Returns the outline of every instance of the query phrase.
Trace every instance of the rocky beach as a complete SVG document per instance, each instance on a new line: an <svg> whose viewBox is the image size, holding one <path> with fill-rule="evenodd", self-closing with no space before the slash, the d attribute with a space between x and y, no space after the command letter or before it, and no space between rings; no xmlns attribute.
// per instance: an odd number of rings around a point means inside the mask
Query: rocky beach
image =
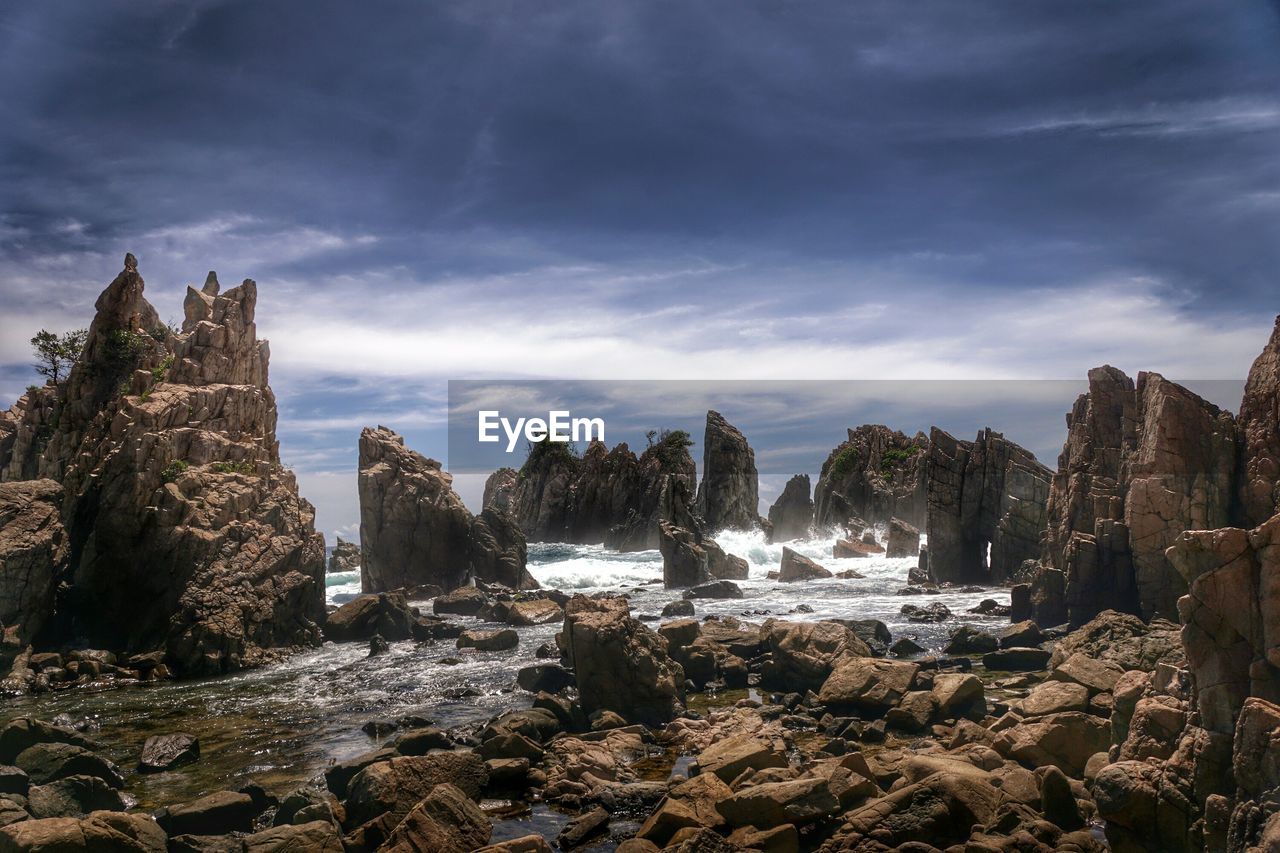
<svg viewBox="0 0 1280 853"><path fill-rule="evenodd" d="M223 291L215 275L187 291L181 327L160 323L132 254L101 295L84 345L67 376L31 390L0 418L0 690L0 850L264 851L947 851L1244 851L1280 849L1280 720L1275 583L1280 545L1280 324L1251 369L1238 413L1225 411L1158 375L1097 368L1068 416L1056 470L990 427L971 439L859 425L827 457L815 484L798 474L761 515L755 448L719 411L707 412L705 433L656 432L642 452L592 441L580 454L549 442L533 445L521 468L493 472L477 515L456 495L450 474L383 425L359 433L360 541L326 546L293 476L280 462L267 342L256 338L254 281Z"/></svg>

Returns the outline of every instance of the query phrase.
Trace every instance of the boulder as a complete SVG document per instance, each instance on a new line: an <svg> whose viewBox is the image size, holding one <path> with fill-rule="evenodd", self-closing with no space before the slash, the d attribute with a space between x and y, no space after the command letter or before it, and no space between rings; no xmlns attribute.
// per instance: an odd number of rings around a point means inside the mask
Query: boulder
<svg viewBox="0 0 1280 853"><path fill-rule="evenodd" d="M1085 687L1090 695L1112 692L1125 671L1118 665L1106 660L1098 660L1078 651L1054 666L1049 677L1054 680L1075 683Z"/></svg>
<svg viewBox="0 0 1280 853"><path fill-rule="evenodd" d="M438 614L452 614L468 616L476 616L489 602L489 598L483 590L473 586L462 586L435 598L432 603L433 613Z"/></svg>
<svg viewBox="0 0 1280 853"><path fill-rule="evenodd" d="M725 529L751 530L759 526L758 505L758 478L754 454L742 433L726 421L720 413L712 410L707 413L703 447L703 478L697 490L696 510L709 531L716 532Z"/></svg>
<svg viewBox="0 0 1280 853"><path fill-rule="evenodd" d="M812 526L814 513L814 505L811 495L810 477L806 474L795 474L787 483L778 498L769 509L768 518L772 526L770 537L771 542L788 541L807 537Z"/></svg>
<svg viewBox="0 0 1280 853"><path fill-rule="evenodd" d="M1052 653L1039 648L1030 648L1010 647L987 653L983 657L983 664L986 669L996 671L1032 671L1044 669L1048 666Z"/></svg>
<svg viewBox="0 0 1280 853"><path fill-rule="evenodd" d="M398 641L412 638L416 617L403 596L398 593L383 593L361 595L342 605L326 618L324 631L326 639L336 642L367 641L378 635L388 641Z"/></svg>
<svg viewBox="0 0 1280 853"><path fill-rule="evenodd" d="M870 649L855 633L843 624L832 622L805 623L776 621L767 624L763 632L770 659L762 674L763 681L773 689L801 692L819 690L839 664L848 659L870 657Z"/></svg>
<svg viewBox="0 0 1280 853"><path fill-rule="evenodd" d="M144 743L138 765L139 772L148 773L162 772L197 761L200 755L199 739L194 736L183 732L174 734L149 736Z"/></svg>
<svg viewBox="0 0 1280 853"><path fill-rule="evenodd" d="M941 673L934 676L931 691L940 719L965 718L980 720L986 715L986 704L983 684L976 676L965 673Z"/></svg>
<svg viewBox="0 0 1280 853"><path fill-rule="evenodd" d="M919 669L916 664L872 658L847 658L837 664L829 677L820 689L819 698L823 704L860 710L883 712L897 704L912 687Z"/></svg>
<svg viewBox="0 0 1280 853"><path fill-rule="evenodd" d="M731 827L751 826L760 829L768 829L786 824L799 826L817 821L840 812L840 803L830 790L827 780L822 778L804 778L793 780L756 784L739 791L719 802L716 807Z"/></svg>
<svg viewBox="0 0 1280 853"><path fill-rule="evenodd" d="M519 634L514 630L509 628L494 630L464 630L456 640L456 647L460 649L473 648L479 651L506 651L516 648L519 643Z"/></svg>
<svg viewBox="0 0 1280 853"><path fill-rule="evenodd" d="M549 598L540 598L529 600L512 602L506 618L507 623L516 626L529 626L555 623L563 621L563 608L555 601Z"/></svg>
<svg viewBox="0 0 1280 853"><path fill-rule="evenodd" d="M517 674L517 683L522 689L535 693L544 691L550 693L557 693L574 683L572 673L557 663L549 663L526 666L520 669Z"/></svg>
<svg viewBox="0 0 1280 853"><path fill-rule="evenodd" d="M683 670L667 655L667 641L631 616L625 598L595 599L576 594L565 607L564 645L574 671L583 710L589 714L599 710L616 710L627 715L627 719L649 725L660 725L668 722L683 705Z"/></svg>
<svg viewBox="0 0 1280 853"><path fill-rule="evenodd" d="M1040 645L1044 639L1043 633L1037 624L1030 620L1023 620L1011 625L1000 634L999 644L1002 648L1019 647L1035 647Z"/></svg>
<svg viewBox="0 0 1280 853"><path fill-rule="evenodd" d="M911 845L925 841L936 850L967 843L974 826L991 823L1001 800L1001 791L992 784L989 774L978 771L961 773L935 772L916 781L898 787L885 796L871 800L864 805L845 814L842 825L819 849L825 853L849 850L912 850Z"/></svg>
<svg viewBox="0 0 1280 853"><path fill-rule="evenodd" d="M62 743L37 743L26 749L15 758L15 765L27 774L32 784L41 785L72 776L91 776L101 779L114 788L123 788L124 781L117 767L111 762L95 753L78 746Z"/></svg>
<svg viewBox="0 0 1280 853"><path fill-rule="evenodd" d="M1046 681L1033 688L1021 702L1021 711L1024 717L1031 718L1071 711L1085 711L1089 703L1089 690L1082 685L1058 681Z"/></svg>
<svg viewBox="0 0 1280 853"><path fill-rule="evenodd" d="M361 562L361 553L359 545L345 540L338 536L333 550L329 555L327 572L332 573L340 573L358 570Z"/></svg>
<svg viewBox="0 0 1280 853"><path fill-rule="evenodd" d="M930 623L941 622L951 617L952 613L942 602L934 602L928 605L920 606L911 604L903 605L900 611L910 622L923 623Z"/></svg>
<svg viewBox="0 0 1280 853"><path fill-rule="evenodd" d="M876 554L884 553L884 549L873 541L869 543L850 539L837 539L833 545L833 558L864 558Z"/></svg>
<svg viewBox="0 0 1280 853"><path fill-rule="evenodd" d="M487 844L492 833L491 823L464 791L452 784L444 782L433 787L399 822L383 846L379 848L387 853L416 853L427 850L433 853L471 853Z"/></svg>
<svg viewBox="0 0 1280 853"><path fill-rule="evenodd" d="M233 832L249 832L260 809L249 794L227 791L219 791L205 796L191 802L170 807L158 815L157 822L170 836L185 835L221 835Z"/></svg>
<svg viewBox="0 0 1280 853"><path fill-rule="evenodd" d="M725 580L718 580L697 585L685 591L684 597L690 599L739 599L743 597L743 592L739 586L731 581Z"/></svg>
<svg viewBox="0 0 1280 853"><path fill-rule="evenodd" d="M147 816L99 811L82 818L58 817L23 821L0 828L0 849L17 853L54 853L58 851L128 851L132 853L166 853L168 846L166 834Z"/></svg>
<svg viewBox="0 0 1280 853"><path fill-rule="evenodd" d="M11 764L15 761L18 755L33 745L45 743L61 743L68 744L92 751L101 748L99 744L71 728L50 723L31 717L18 717L8 722L0 731L0 763Z"/></svg>
<svg viewBox="0 0 1280 853"><path fill-rule="evenodd" d="M792 582L833 577L832 573L812 560L784 546L781 561L778 580L782 582Z"/></svg>
<svg viewBox="0 0 1280 853"><path fill-rule="evenodd" d="M1077 712L1066 712L1045 716L1029 722L1018 723L999 732L992 747L1003 756L1031 768L1053 765L1074 778L1081 778L1088 760L1096 753L1109 748L1111 735L1109 722L1085 713Z"/></svg>
<svg viewBox="0 0 1280 853"><path fill-rule="evenodd" d="M317 853L344 853L345 849L340 834L332 821L321 819L294 825L275 826L243 837L243 853L286 853L290 851L307 851Z"/></svg>
<svg viewBox="0 0 1280 853"><path fill-rule="evenodd" d="M732 736L716 741L699 753L697 760L701 773L713 774L723 782L731 782L747 770L762 770L768 768L784 768L788 766L786 756L774 748L770 743L755 736L746 734Z"/></svg>
<svg viewBox="0 0 1280 853"><path fill-rule="evenodd" d="M891 558L898 558L917 557L919 553L921 535L919 529L910 523L897 518L891 518L888 524L886 546L886 557Z"/></svg>
<svg viewBox="0 0 1280 853"><path fill-rule="evenodd" d="M351 779L347 789L346 807L350 821L357 826L388 812L396 817L406 815L438 786L448 783L458 788L465 797L478 799L487 781L487 770L484 761L478 753L467 751L429 753L421 756L398 756L368 765Z"/></svg>
<svg viewBox="0 0 1280 853"><path fill-rule="evenodd" d="M996 650L1000 644L997 638L990 633L976 629L970 626L964 625L954 630L944 650L945 653L957 655L982 654Z"/></svg>
<svg viewBox="0 0 1280 853"><path fill-rule="evenodd" d="M28 794L28 807L33 818L76 817L98 811L123 811L126 807L126 801L119 790L97 776L70 776L50 783L31 787Z"/></svg>

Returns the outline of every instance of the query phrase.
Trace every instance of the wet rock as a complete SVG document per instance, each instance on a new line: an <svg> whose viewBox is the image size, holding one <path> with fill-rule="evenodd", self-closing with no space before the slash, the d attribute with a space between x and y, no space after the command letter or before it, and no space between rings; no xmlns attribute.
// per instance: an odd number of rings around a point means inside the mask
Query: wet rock
<svg viewBox="0 0 1280 853"><path fill-rule="evenodd" d="M942 602L934 602L925 606L919 606L911 604L903 605L900 612L908 621L920 623L942 622L951 617L952 613Z"/></svg>
<svg viewBox="0 0 1280 853"><path fill-rule="evenodd" d="M788 541L807 537L813 523L814 505L811 495L810 477L806 474L795 474L787 483L778 498L769 509L768 517L772 526L769 542Z"/></svg>
<svg viewBox="0 0 1280 853"><path fill-rule="evenodd" d="M341 606L327 617L324 630L326 639L336 642L367 641L378 635L389 641L398 641L412 638L416 617L403 596L395 593L379 593L359 596Z"/></svg>
<svg viewBox="0 0 1280 853"><path fill-rule="evenodd" d="M919 529L910 523L897 518L891 518L888 524L886 546L886 557L891 558L897 558L916 557L919 552L921 535Z"/></svg>
<svg viewBox="0 0 1280 853"><path fill-rule="evenodd" d="M819 690L831 675L835 668L847 659L868 657L871 651L856 634L843 624L832 622L807 623L778 621L768 624L764 637L771 659L761 674L764 683L775 689L798 691Z"/></svg>
<svg viewBox="0 0 1280 853"><path fill-rule="evenodd" d="M387 640L379 634L375 634L370 640L368 657L373 657L388 653L390 650L390 645Z"/></svg>
<svg viewBox="0 0 1280 853"><path fill-rule="evenodd" d="M71 728L57 725L30 717L20 717L12 720L0 730L0 763L12 764L20 753L34 745L44 743L65 743L92 751L101 749L99 744Z"/></svg>
<svg viewBox="0 0 1280 853"><path fill-rule="evenodd" d="M600 709L618 709L626 712L629 719L650 725L666 723L683 705L683 670L668 656L666 640L630 616L626 599L594 599L576 594L567 605L564 631L564 644L579 688L581 705L588 714Z"/></svg>
<svg viewBox="0 0 1280 853"><path fill-rule="evenodd" d="M890 646L889 651L892 655L899 657L906 657L924 652L925 648L921 646L909 637L901 637Z"/></svg>
<svg viewBox="0 0 1280 853"><path fill-rule="evenodd" d="M819 699L824 705L882 712L896 705L913 686L919 668L915 663L898 662L872 658L849 658L838 664L819 692Z"/></svg>
<svg viewBox="0 0 1280 853"><path fill-rule="evenodd" d="M944 650L946 654L983 654L997 649L999 645L997 638L987 632L965 625L954 630Z"/></svg>
<svg viewBox="0 0 1280 853"><path fill-rule="evenodd" d="M720 413L713 410L707 413L703 447L703 478L697 490L696 510L711 533L726 529L752 530L759 526L758 505L758 478L753 451L740 431L726 421Z"/></svg>
<svg viewBox="0 0 1280 853"><path fill-rule="evenodd" d="M355 824L362 824L383 814L405 815L437 786L448 783L458 787L466 797L478 798L487 781L487 772L484 761L477 753L465 751L431 753L423 756L398 756L371 764L359 772L349 783L346 802L349 820Z"/></svg>
<svg viewBox="0 0 1280 853"><path fill-rule="evenodd" d="M481 590L473 586L463 586L435 598L432 605L434 614L453 614L467 616L474 616L489 603L489 597Z"/></svg>
<svg viewBox="0 0 1280 853"><path fill-rule="evenodd" d="M34 818L75 817L102 810L113 811L124 811L126 803L120 791L97 776L71 776L47 784L30 787L28 798L28 808Z"/></svg>
<svg viewBox="0 0 1280 853"><path fill-rule="evenodd" d="M833 545L833 558L863 558L876 554L883 553L884 549L874 542L869 543L847 539L837 539Z"/></svg>
<svg viewBox="0 0 1280 853"><path fill-rule="evenodd" d="M528 626L548 624L559 622L563 620L563 608L552 599L544 598L513 602L505 619L510 624L516 626Z"/></svg>
<svg viewBox="0 0 1280 853"><path fill-rule="evenodd" d="M486 846L480 849L474 853L555 853L549 843L540 835L532 834ZM636 850L624 851L624 845L631 844L633 840L623 842L617 849L620 853L641 853Z"/></svg>
<svg viewBox="0 0 1280 853"><path fill-rule="evenodd" d="M54 853L58 851L130 851L134 853L166 853L168 846L166 835L155 823L145 816L99 811L82 818L58 817L24 821L0 828L0 848L17 853Z"/></svg>
<svg viewBox="0 0 1280 853"><path fill-rule="evenodd" d="M710 599L739 599L743 597L743 592L737 584L726 580L721 580L701 584L685 591L684 596L689 599L705 598Z"/></svg>
<svg viewBox="0 0 1280 853"><path fill-rule="evenodd" d="M860 639L865 643L872 654L879 656L884 655L893 641L892 633L882 621L871 619L863 619L861 620L840 620L840 624L846 625Z"/></svg>
<svg viewBox="0 0 1280 853"><path fill-rule="evenodd" d="M519 643L519 634L512 629L501 629L492 631L474 630L464 630L455 642L458 649L473 648L479 651L504 651L516 648Z"/></svg>
<svg viewBox="0 0 1280 853"><path fill-rule="evenodd" d="M452 476L442 470L440 464L405 447L403 438L385 427L363 429L359 444L359 486L363 559L361 569L362 589L366 592L380 592L428 582L446 589L459 588L471 578L495 581L515 589L532 589L538 586L526 570L526 539L511 516L491 507L474 517L452 488Z"/></svg>
<svg viewBox="0 0 1280 853"><path fill-rule="evenodd" d="M452 784L445 782L434 786L405 816L396 826L384 846L379 849L392 853L415 853L420 850L435 853L469 853L487 844L492 833L491 823L464 791Z"/></svg>
<svg viewBox="0 0 1280 853"><path fill-rule="evenodd" d="M1000 646L1005 648L1014 647L1036 647L1044 640L1043 633L1035 622L1028 620L1024 620L1011 625L1002 632L999 639Z"/></svg>
<svg viewBox="0 0 1280 853"><path fill-rule="evenodd" d="M89 776L100 778L112 787L119 789L123 787L124 781L117 767L111 762L90 751L78 746L62 743L39 743L28 748L17 756L14 764L26 773L33 784L41 785L72 776Z"/></svg>
<svg viewBox="0 0 1280 853"><path fill-rule="evenodd" d="M148 773L165 771L197 761L200 755L199 741L195 736L184 733L174 733L166 735L154 735L147 738L144 744L138 766L139 772Z"/></svg>
<svg viewBox="0 0 1280 853"><path fill-rule="evenodd" d="M191 802L170 807L157 815L156 821L170 836L183 835L221 835L233 832L251 832L253 822L258 813L257 807L250 795L228 791L222 791L207 795Z"/></svg>
<svg viewBox="0 0 1280 853"><path fill-rule="evenodd" d="M983 657L983 665L987 670L1018 672L1046 669L1052 654L1039 648L1028 648L1010 647L987 653Z"/></svg>
<svg viewBox="0 0 1280 853"><path fill-rule="evenodd" d="M580 846L589 841L594 837L606 831L610 817L609 812L599 806L569 821L557 837L557 844L563 850L570 850Z"/></svg>
<svg viewBox="0 0 1280 853"><path fill-rule="evenodd" d="M683 617L691 617L695 615L695 607L692 601L682 599L671 602L665 605L661 613L662 618Z"/></svg>
<svg viewBox="0 0 1280 853"><path fill-rule="evenodd" d="M17 767L0 765L0 796L8 794L15 794L26 797L30 784L29 778L25 772Z"/></svg>
<svg viewBox="0 0 1280 853"><path fill-rule="evenodd" d="M517 683L522 689L536 693L542 691L550 693L557 693L574 683L573 674L559 664L552 663L527 666L520 669L517 674Z"/></svg>
<svg viewBox="0 0 1280 853"><path fill-rule="evenodd" d="M833 577L832 573L812 560L784 546L781 561L778 580L782 582L792 582Z"/></svg>

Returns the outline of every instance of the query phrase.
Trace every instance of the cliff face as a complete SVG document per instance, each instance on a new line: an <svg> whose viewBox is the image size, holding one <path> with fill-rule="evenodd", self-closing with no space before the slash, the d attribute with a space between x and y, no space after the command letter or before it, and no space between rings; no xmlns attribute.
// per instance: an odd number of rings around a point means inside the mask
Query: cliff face
<svg viewBox="0 0 1280 853"><path fill-rule="evenodd" d="M1265 348L1253 364L1247 380L1238 421L1240 436L1240 500L1243 523L1248 526L1258 526L1280 510L1280 317L1276 318L1275 328Z"/></svg>
<svg viewBox="0 0 1280 853"><path fill-rule="evenodd" d="M637 457L624 442L609 450L601 442L592 442L581 458L574 456L565 445L547 442L534 446L519 473L495 472L486 484L486 504L499 494L506 496L510 514L530 541L550 541L580 544L603 544L626 551L658 548L661 521L672 519L672 484L678 481L692 494L697 473L682 433L665 435Z"/></svg>
<svg viewBox="0 0 1280 853"><path fill-rule="evenodd" d="M479 517L473 517L452 487L452 476L442 470L440 463L406 448L402 437L384 427L363 429L360 437L358 482L361 518L361 576L363 593L380 592L430 583L450 591L475 578L521 589L537 588L537 584L527 572L525 538L508 512L492 502Z"/></svg>
<svg viewBox="0 0 1280 853"><path fill-rule="evenodd" d="M935 427L931 431L926 467L928 511L926 523L929 549L929 571L936 580L958 582L1003 582L1014 576L1025 560L1036 558L1045 521L1046 504L1051 472L1029 452L990 429L982 430L974 441L962 441ZM986 555L990 545L990 563Z"/></svg>
<svg viewBox="0 0 1280 853"><path fill-rule="evenodd" d="M894 516L920 528L925 524L926 502L924 459L928 441L923 434L910 437L881 425L864 425L848 431L848 439L834 449L824 463L814 491L814 525L820 528L840 526L851 517L857 517L871 524L887 522Z"/></svg>
<svg viewBox="0 0 1280 853"><path fill-rule="evenodd" d="M720 413L713 410L707 412L703 449L703 477L697 492L697 512L703 519L708 530L714 533L723 529L753 529L759 526L758 501L758 476L754 454L745 437L737 428L727 422Z"/></svg>
<svg viewBox="0 0 1280 853"><path fill-rule="evenodd" d="M223 294L212 273L201 291L188 288L182 331L167 330L143 295L144 283L130 255L123 271L99 297L85 349L65 382L27 395L7 416L7 437L0 445L0 480L18 480L34 474L62 481L61 518L68 531L68 559L51 624L56 635L126 652L163 649L170 667L183 674L214 674L258 663L272 656L271 649L316 644L323 615L323 538L314 530L312 506L299 497L294 476L281 466L275 434L277 406L267 381L268 346L255 335L256 284L250 280Z"/></svg>
<svg viewBox="0 0 1280 853"><path fill-rule="evenodd" d="M1068 437L1050 490L1043 562L1065 573L1067 606L1071 623L1080 624L1107 607L1137 613L1147 618L1157 614L1174 617L1178 597L1186 592L1186 584L1163 554L1183 530L1221 527L1231 522L1236 464L1235 418L1157 374L1140 373L1136 386L1125 374L1108 366L1089 371L1089 393L1080 396L1068 417Z"/></svg>

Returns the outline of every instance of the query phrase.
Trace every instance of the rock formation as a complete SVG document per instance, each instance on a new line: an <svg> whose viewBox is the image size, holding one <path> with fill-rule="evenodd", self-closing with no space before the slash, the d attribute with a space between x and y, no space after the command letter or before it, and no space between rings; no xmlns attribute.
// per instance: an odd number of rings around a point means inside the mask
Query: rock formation
<svg viewBox="0 0 1280 853"><path fill-rule="evenodd" d="M0 631L6 634L3 647L15 651L31 642L40 632L46 620L52 615L57 578L65 571L69 548L68 537L60 515L63 492L61 486L52 479L0 483ZM0 671L6 670L13 661L4 659L4 652L0 649Z"/></svg>
<svg viewBox="0 0 1280 853"><path fill-rule="evenodd" d="M268 381L268 345L257 339L254 319L257 290L252 280L223 293L212 272L201 290L188 288L181 332L165 327L145 297L135 258L129 254L123 271L100 295L84 349L65 382L28 392L6 415L0 433L0 480L12 482L41 476L62 483L60 514L68 546L65 568L55 561L59 591L52 611L22 617L43 624L50 640L74 637L93 646L134 653L160 650L170 667L182 674L214 674L262 662L277 648L316 644L323 615L324 539L314 531L312 506L298 496L296 480L281 464L275 435L276 405ZM44 504L58 499L51 488L43 488ZM31 592L28 601L47 602L47 596Z"/></svg>
<svg viewBox="0 0 1280 853"><path fill-rule="evenodd" d="M1275 329L1265 348L1252 365L1246 384L1238 420L1240 439L1240 500L1243 525L1250 527L1260 525L1280 510L1280 316L1277 316Z"/></svg>
<svg viewBox="0 0 1280 853"><path fill-rule="evenodd" d="M703 453L703 477L697 492L697 511L711 533L725 529L753 530L759 526L758 501L758 475L753 451L742 433L713 409L707 413Z"/></svg>
<svg viewBox="0 0 1280 853"><path fill-rule="evenodd" d="M926 505L924 463L927 440L923 434L910 437L881 425L865 425L849 430L847 440L834 449L823 464L814 492L814 525L819 528L842 527L852 516L874 525L898 517L920 528L925 524Z"/></svg>
<svg viewBox="0 0 1280 853"><path fill-rule="evenodd" d="M566 605L563 640L567 656L576 676L582 707L587 714L607 710L624 716L625 720L652 725L661 725L670 721L683 706L683 670L667 654L667 640L630 616L627 600L620 598L591 598L576 594Z"/></svg>
<svg viewBox="0 0 1280 853"><path fill-rule="evenodd" d="M519 473L503 471L492 474L486 485L486 505L491 498L504 493L510 495L510 512L529 541L567 542L577 544L604 544L627 552L659 548L661 520L671 520L679 499L674 484L681 483L692 496L696 485L696 471L686 434L676 431L663 434L638 457L623 442L610 450L599 442L592 442L582 456L577 458L565 444L544 442L534 445Z"/></svg>
<svg viewBox="0 0 1280 853"><path fill-rule="evenodd" d="M440 463L406 448L402 437L382 426L362 430L359 446L359 487L362 553L361 576L363 593L381 592L431 583L449 591L473 580L493 581L518 590L538 587L526 570L526 542L512 515L494 502L477 517L472 515L452 488L452 476L442 470Z"/></svg>
<svg viewBox="0 0 1280 853"><path fill-rule="evenodd" d="M329 557L328 572L332 573L353 571L359 568L361 560L360 547L354 543L343 540L341 537L337 537L335 548Z"/></svg>
<svg viewBox="0 0 1280 853"><path fill-rule="evenodd" d="M771 527L769 534L769 542L788 541L807 537L813 524L814 516L814 503L812 499L810 479L807 474L795 474L787 483L779 497L769 509L768 517Z"/></svg>
<svg viewBox="0 0 1280 853"><path fill-rule="evenodd" d="M973 442L958 440L936 426L931 432L925 467L928 516L926 525L929 553L928 568L935 580L966 583L1003 582L1011 578L1024 562L1037 556L1043 531L1051 472L1029 452L988 428L981 431Z"/></svg>
<svg viewBox="0 0 1280 853"><path fill-rule="evenodd" d="M1164 552L1184 530L1227 526L1235 496L1236 445L1234 417L1155 373L1140 373L1136 385L1118 369L1102 366L1089 372L1089 392L1080 397L1067 418L1068 435L1050 491L1043 563L1066 574L1066 600L1071 623L1080 624L1107 607L1153 616L1174 616L1178 597L1186 592L1186 582L1169 563Z"/></svg>
<svg viewBox="0 0 1280 853"><path fill-rule="evenodd" d="M896 558L915 557L919 556L921 536L920 532L915 526L896 518L891 518L887 528L885 552L888 558Z"/></svg>

